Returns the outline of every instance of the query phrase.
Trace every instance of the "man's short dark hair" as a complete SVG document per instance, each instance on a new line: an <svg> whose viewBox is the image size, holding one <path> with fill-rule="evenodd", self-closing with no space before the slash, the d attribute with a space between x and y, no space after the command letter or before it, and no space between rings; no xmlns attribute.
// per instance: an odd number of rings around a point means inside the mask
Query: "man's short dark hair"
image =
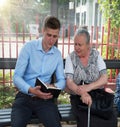
<svg viewBox="0 0 120 127"><path fill-rule="evenodd" d="M47 16L44 21L44 27L43 25L44 29L48 28L55 29L59 29L60 30L61 25L59 19L53 16Z"/></svg>

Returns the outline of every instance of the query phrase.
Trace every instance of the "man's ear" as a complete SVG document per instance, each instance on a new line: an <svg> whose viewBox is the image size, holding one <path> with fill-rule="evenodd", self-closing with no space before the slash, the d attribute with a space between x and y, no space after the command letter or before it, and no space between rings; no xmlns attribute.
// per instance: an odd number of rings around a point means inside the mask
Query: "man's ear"
<svg viewBox="0 0 120 127"><path fill-rule="evenodd" d="M58 45L58 39L54 45L57 47Z"/></svg>

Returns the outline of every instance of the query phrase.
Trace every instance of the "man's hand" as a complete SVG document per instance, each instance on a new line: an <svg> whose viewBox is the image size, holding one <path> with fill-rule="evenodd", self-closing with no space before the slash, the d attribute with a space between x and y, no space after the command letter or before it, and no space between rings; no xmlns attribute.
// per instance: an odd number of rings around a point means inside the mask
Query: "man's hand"
<svg viewBox="0 0 120 127"><path fill-rule="evenodd" d="M29 93L31 93L35 95L37 97L43 99L50 99L54 96L50 93L47 93L43 92L40 90L41 86L37 86L33 88L31 86L29 89Z"/></svg>

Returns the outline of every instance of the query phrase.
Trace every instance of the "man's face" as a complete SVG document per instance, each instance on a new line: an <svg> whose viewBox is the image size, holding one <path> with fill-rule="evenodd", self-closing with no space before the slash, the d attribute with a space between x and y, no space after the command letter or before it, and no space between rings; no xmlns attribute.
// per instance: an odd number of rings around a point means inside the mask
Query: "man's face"
<svg viewBox="0 0 120 127"><path fill-rule="evenodd" d="M57 42L59 35L59 29L55 29L47 28L43 30L43 48L46 52L47 49L47 51Z"/></svg>

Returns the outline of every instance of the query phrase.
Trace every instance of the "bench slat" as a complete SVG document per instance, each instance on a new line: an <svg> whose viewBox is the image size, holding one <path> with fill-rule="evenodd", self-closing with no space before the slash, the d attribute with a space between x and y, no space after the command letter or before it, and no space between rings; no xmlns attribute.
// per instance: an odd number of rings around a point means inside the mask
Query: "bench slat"
<svg viewBox="0 0 120 127"><path fill-rule="evenodd" d="M0 58L0 69L14 69L16 64L17 58ZM116 59L109 60L111 59L108 60L104 59L105 63L106 63L107 69L120 69L120 60L114 60ZM65 66L65 59L63 59L64 64Z"/></svg>
<svg viewBox="0 0 120 127"><path fill-rule="evenodd" d="M60 104L59 106L58 104L58 109L62 118L61 121L75 121L75 119L72 113L71 106L71 104ZM4 126L2 125L6 126L9 126L11 123L11 108L7 109L0 109L0 126ZM41 122L35 117L37 116L33 115L29 123L33 124L37 124Z"/></svg>

